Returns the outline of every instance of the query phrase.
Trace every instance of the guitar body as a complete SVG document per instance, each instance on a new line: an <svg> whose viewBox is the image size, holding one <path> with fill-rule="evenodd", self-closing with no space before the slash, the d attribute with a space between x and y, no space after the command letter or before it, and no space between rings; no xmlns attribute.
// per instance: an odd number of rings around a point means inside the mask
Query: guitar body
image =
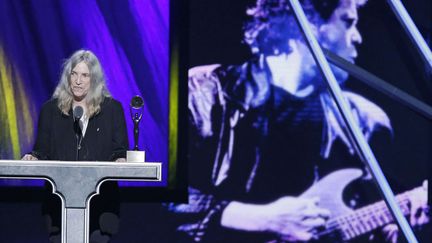
<svg viewBox="0 0 432 243"><path fill-rule="evenodd" d="M369 233L394 221L392 216L384 201L379 201L359 208L353 209L345 205L343 197L345 191L349 184L363 176L363 172L359 169L342 169L329 174L316 183L300 196L304 198L309 198L320 197L319 206L328 209L331 213L330 218L327 220L325 229L317 233L319 237L318 242L345 242L355 240L358 242L363 242L369 237ZM409 199L409 195L424 190L420 187L400 194L395 197L399 205L402 213L406 216L410 213ZM425 192L423 196L428 196Z"/></svg>
<svg viewBox="0 0 432 243"><path fill-rule="evenodd" d="M361 178L363 174L362 170L352 168L346 169L338 170L329 174L314 184L299 197L308 198L320 197L319 206L323 208L328 209L331 213L329 221L344 215L350 215L356 211L347 206L344 201L344 195L350 184ZM319 237L319 239L310 242L327 242L329 243L346 242L343 238L342 234L337 229L328 234L325 234ZM353 242L365 242L366 239L362 237L357 239Z"/></svg>
<svg viewBox="0 0 432 243"><path fill-rule="evenodd" d="M338 170L329 174L321 179L300 195L300 197L310 199L319 197L319 207L327 209L331 212L330 217L327 221L325 227L317 232L318 239L310 241L313 242L324 242L328 243L347 242L369 242L370 233L394 221L392 216L384 201L380 201L357 208L353 209L347 206L344 201L344 194L348 194L350 184L356 184L356 180L360 179L363 175L363 171L359 169L351 168ZM396 199L404 215L408 215L410 211L408 196L416 190L422 190L422 186L409 191L397 195ZM267 242L275 243L286 242L283 240L272 237L268 240L261 241L256 238L247 242ZM378 235L373 242L384 242ZM371 193L371 188L366 192Z"/></svg>
<svg viewBox="0 0 432 243"><path fill-rule="evenodd" d="M350 208L346 206L343 200L343 193L345 189L351 183L355 180L361 177L363 173L360 169L342 169L329 174L320 180L311 187L300 196L303 198L311 198L318 197L320 198L319 205L320 207L328 209L331 213L331 218L339 216L348 214L354 211Z"/></svg>

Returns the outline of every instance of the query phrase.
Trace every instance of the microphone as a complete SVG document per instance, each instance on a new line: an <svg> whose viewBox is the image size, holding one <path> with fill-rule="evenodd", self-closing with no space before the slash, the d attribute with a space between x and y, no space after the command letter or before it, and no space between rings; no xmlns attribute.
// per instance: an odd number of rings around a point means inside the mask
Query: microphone
<svg viewBox="0 0 432 243"><path fill-rule="evenodd" d="M83 115L83 108L80 106L76 106L73 111L74 121L74 130L77 137L78 138L80 138L82 135L82 130L80 124L80 120Z"/></svg>
<svg viewBox="0 0 432 243"><path fill-rule="evenodd" d="M83 114L83 108L80 106L76 106L73 111L74 119L76 120L80 120Z"/></svg>
<svg viewBox="0 0 432 243"><path fill-rule="evenodd" d="M77 162L79 159L79 151L81 148L82 134L82 130L80 124L80 120L83 115L84 112L82 107L81 106L77 106L73 109L74 123L74 130L77 140L76 160Z"/></svg>

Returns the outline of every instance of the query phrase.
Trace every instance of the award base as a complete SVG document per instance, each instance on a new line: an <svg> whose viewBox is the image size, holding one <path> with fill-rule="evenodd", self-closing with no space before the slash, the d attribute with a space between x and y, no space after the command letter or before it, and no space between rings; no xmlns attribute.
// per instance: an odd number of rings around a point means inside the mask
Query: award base
<svg viewBox="0 0 432 243"><path fill-rule="evenodd" d="M127 151L126 161L129 162L145 162L145 151Z"/></svg>

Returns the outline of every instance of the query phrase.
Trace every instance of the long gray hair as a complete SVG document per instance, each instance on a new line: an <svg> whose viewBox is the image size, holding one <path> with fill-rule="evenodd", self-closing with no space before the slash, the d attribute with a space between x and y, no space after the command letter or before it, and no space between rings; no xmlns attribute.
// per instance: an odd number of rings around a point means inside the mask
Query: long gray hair
<svg viewBox="0 0 432 243"><path fill-rule="evenodd" d="M75 66L81 62L87 63L90 73L90 89L87 95L86 100L88 111L88 116L91 117L100 112L101 107L100 107L105 98L111 96L106 86L105 75L98 59L90 50L78 50L69 58L68 58L63 65L63 70L60 79L60 81L55 90L53 97L58 99L57 105L64 115L68 115L71 108L72 108L73 96L71 89L71 72Z"/></svg>

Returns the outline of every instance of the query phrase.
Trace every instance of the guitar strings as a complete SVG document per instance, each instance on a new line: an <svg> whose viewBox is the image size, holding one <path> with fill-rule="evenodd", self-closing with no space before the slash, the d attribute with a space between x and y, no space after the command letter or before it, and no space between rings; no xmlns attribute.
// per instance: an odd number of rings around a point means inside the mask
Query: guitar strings
<svg viewBox="0 0 432 243"><path fill-rule="evenodd" d="M338 217L334 219L329 220L325 230L321 231L317 234L320 237L331 233L337 230L343 235L344 240L348 240L371 231L393 221L393 218L386 205L384 202L378 202L371 205L358 209L355 213L348 215ZM409 202L407 193L400 194L397 198L404 214L410 213L409 212L408 206ZM382 217L374 217L379 211L378 215L384 216L384 220ZM359 221L359 223L354 226L353 221ZM361 220L365 218L372 219L374 221L366 220ZM367 222L367 226L365 223L362 222ZM348 228L344 227L345 224Z"/></svg>

